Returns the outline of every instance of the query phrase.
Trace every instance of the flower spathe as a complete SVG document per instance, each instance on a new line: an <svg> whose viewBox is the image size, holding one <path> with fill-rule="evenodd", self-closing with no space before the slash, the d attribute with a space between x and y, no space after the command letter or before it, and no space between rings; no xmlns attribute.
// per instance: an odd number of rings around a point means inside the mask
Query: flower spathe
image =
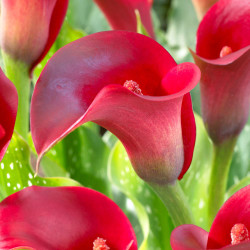
<svg viewBox="0 0 250 250"><path fill-rule="evenodd" d="M14 60L19 60L25 63L30 67L30 71L42 60L54 42L58 34L64 19L68 5L68 0L1 0L0 34L0 44L4 52L11 56Z"/></svg>
<svg viewBox="0 0 250 250"><path fill-rule="evenodd" d="M151 37L154 38L154 31L152 23L150 11L151 11L151 6L153 1L147 0L110 0L106 1L100 0L94 0L103 12L107 18L112 28L118 30L124 30L136 32L137 30L137 21L135 11L138 10L142 21L142 23Z"/></svg>
<svg viewBox="0 0 250 250"><path fill-rule="evenodd" d="M18 98L16 89L12 82L6 77L1 69L0 70L0 161L1 161L6 151L12 136L14 128L16 118L18 102Z"/></svg>
<svg viewBox="0 0 250 250"><path fill-rule="evenodd" d="M197 39L196 54L192 52L195 61L201 70L201 85L200 83L201 94L202 114L205 125L211 138L216 145L238 136L241 131L248 120L250 104L250 44L250 15L249 17L250 6L248 0L237 1L231 0L219 0L208 12L200 24L197 34Z"/></svg>
<svg viewBox="0 0 250 250"><path fill-rule="evenodd" d="M31 186L8 197L0 203L0 248L3 249L37 249L41 250L56 249L66 250L70 249L74 250L79 249L91 249L98 250L97 246L101 244L115 250L137 250L137 245L135 235L130 222L120 208L111 200L102 194L90 189L81 187L41 187Z"/></svg>
<svg viewBox="0 0 250 250"><path fill-rule="evenodd" d="M36 85L32 99L31 108L31 128L33 140L40 159L42 155L58 141L64 137L74 129L87 121L92 121L108 129L120 139L125 147L135 170L140 177L148 182L163 183L170 183L183 176L191 163L195 139L195 124L189 92L199 81L200 73L198 67L191 63L177 64L165 49L151 38L136 33L124 31L109 31L91 35L78 40L68 45L55 54L45 68ZM122 86L127 81L133 81L138 85L142 94L137 94Z"/></svg>
<svg viewBox="0 0 250 250"><path fill-rule="evenodd" d="M221 208L216 216L212 225L209 233L197 226L193 225L182 225L178 227L172 232L171 239L171 245L174 250L180 250L195 249L199 250L214 249L230 249L234 250L239 249L250 249L250 245L249 236L246 232L250 232L250 185L249 185L236 192L233 196L229 198Z"/></svg>

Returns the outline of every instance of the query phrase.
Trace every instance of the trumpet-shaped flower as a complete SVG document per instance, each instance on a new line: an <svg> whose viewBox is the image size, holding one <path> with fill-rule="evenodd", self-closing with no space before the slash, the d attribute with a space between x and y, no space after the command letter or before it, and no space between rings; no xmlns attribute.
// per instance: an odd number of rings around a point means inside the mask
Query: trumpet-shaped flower
<svg viewBox="0 0 250 250"><path fill-rule="evenodd" d="M30 66L30 71L42 60L54 42L59 32L65 16L68 4L68 0L1 0L0 34L0 44L5 53L6 53L16 60L20 60Z"/></svg>
<svg viewBox="0 0 250 250"><path fill-rule="evenodd" d="M1 161L3 157L11 139L13 132L16 118L18 102L18 98L16 89L12 82L6 77L1 69L0 70L0 161Z"/></svg>
<svg viewBox="0 0 250 250"><path fill-rule="evenodd" d="M192 53L196 63L201 68L201 97L203 118L209 134L215 144L219 144L229 139L236 137L240 133L247 121L249 113L250 103L250 43L250 6L248 0L237 1L231 0L219 0L208 12L200 24L197 34L197 40L196 53Z"/></svg>
<svg viewBox="0 0 250 250"><path fill-rule="evenodd" d="M154 36L154 32L150 13L151 9L152 1L148 0L94 0L103 12L107 18L110 24L113 29L122 30L134 31L135 33L137 30L137 21L135 11L137 10L139 11L142 22L150 36L153 38Z"/></svg>
<svg viewBox="0 0 250 250"><path fill-rule="evenodd" d="M80 125L88 121L92 121L109 130L121 140L126 149L135 170L140 177L148 182L161 183L173 183L177 178L181 178L191 164L195 140L195 124L189 91L199 82L200 73L198 67L191 63L185 63L178 65L164 48L152 39L136 33L124 31L109 31L91 35L78 40L66 46L53 56L41 75L36 85L32 99L31 108L31 129L34 143L40 159L42 155L58 141Z"/></svg>
<svg viewBox="0 0 250 250"><path fill-rule="evenodd" d="M197 226L193 225L182 225L178 227L172 232L171 239L171 245L174 250L195 250L218 249L230 249L235 250L242 249L250 249L250 242L249 238L250 228L250 184L248 186L242 189L229 198L221 208L216 216L212 225L209 233Z"/></svg>
<svg viewBox="0 0 250 250"><path fill-rule="evenodd" d="M137 245L135 235L130 222L120 208L111 200L102 194L90 189L81 187L39 187L33 186L13 194L0 203L0 249L30 249L49 250L55 249L66 250L70 249L74 250L81 249L106 250L111 249L118 250L137 250Z"/></svg>

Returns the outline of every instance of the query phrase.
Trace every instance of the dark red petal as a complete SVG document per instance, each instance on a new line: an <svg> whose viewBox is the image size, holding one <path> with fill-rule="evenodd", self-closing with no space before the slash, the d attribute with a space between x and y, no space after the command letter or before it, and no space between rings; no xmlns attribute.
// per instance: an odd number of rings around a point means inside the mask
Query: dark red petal
<svg viewBox="0 0 250 250"><path fill-rule="evenodd" d="M184 175L189 168L190 165L192 161L194 148L196 139L196 127L194 115L192 107L192 102L190 94L188 92L183 98L181 115L182 127L182 132L184 148L184 154L185 160L184 162L182 171L178 178L180 181Z"/></svg>
<svg viewBox="0 0 250 250"><path fill-rule="evenodd" d="M222 58L214 60L207 60L198 56L194 53L192 53L196 63L201 70L201 83L200 85L201 93L202 113L205 125L212 140L216 143L220 143L227 139L237 136L239 134L246 123L248 118L250 105L250 86L249 82L250 76L250 46L247 47Z"/></svg>
<svg viewBox="0 0 250 250"><path fill-rule="evenodd" d="M199 70L194 64L188 63L175 67L175 62L165 49L153 40L147 37L134 33L122 31L112 31L92 35L74 42L58 52L48 63L36 85L31 106L31 130L35 146L40 157L54 144L84 122L93 121L113 132L123 143L138 174L147 181L164 182L170 182L177 179L182 169L184 160L181 113L183 98L197 83L199 78ZM179 80L179 89L177 93L167 96L157 96L164 95L161 85L163 78L169 79L169 86L177 83L177 75ZM135 94L122 86L126 80L132 80L139 84L143 96Z"/></svg>
<svg viewBox="0 0 250 250"><path fill-rule="evenodd" d="M243 188L232 196L226 202L219 211L211 227L209 234L207 247L210 249L215 249L223 247L231 244L231 230L234 225L240 223L244 224L249 231L250 227L250 185L246 186L248 187ZM238 249L236 244L234 249Z"/></svg>
<svg viewBox="0 0 250 250"><path fill-rule="evenodd" d="M122 30L126 30L136 32L137 30L137 22L135 12L135 10L138 10L140 14L142 22L151 37L154 38L154 32L150 12L151 8L151 4L149 0L110 0L106 1L100 0L94 0L105 14L110 24L113 29Z"/></svg>
<svg viewBox="0 0 250 250"><path fill-rule="evenodd" d="M12 136L14 128L16 118L18 103L18 97L16 89L12 82L6 77L1 69L0 70L0 125L1 129L0 146L0 161L1 161L4 155Z"/></svg>
<svg viewBox="0 0 250 250"><path fill-rule="evenodd" d="M209 10L200 24L197 34L197 42L196 51L198 55L204 58L208 59L212 59L219 58L220 53L221 49L225 46L231 47L234 52L247 46L250 44L250 7L249 0L243 0L239 1L231 0L220 0Z"/></svg>
<svg viewBox="0 0 250 250"><path fill-rule="evenodd" d="M50 21L49 32L47 42L43 51L37 60L32 66L32 69L43 59L55 41L63 23L67 11L69 0L57 0L54 7L53 12L51 16Z"/></svg>
<svg viewBox="0 0 250 250"><path fill-rule="evenodd" d="M137 249L135 234L128 220L120 208L108 198L101 194L91 189L79 187L60 187L54 188L33 186L25 189L10 196L0 203L0 209L0 249L9 249L22 246L28 246L32 248L41 250L54 249L66 250L71 249L93 249L93 243L97 237L104 238L111 249L124 249L134 240L131 250Z"/></svg>
<svg viewBox="0 0 250 250"><path fill-rule="evenodd" d="M197 226L193 225L181 225L173 230L170 241L172 249L175 250L206 250L207 240L208 236L208 232Z"/></svg>

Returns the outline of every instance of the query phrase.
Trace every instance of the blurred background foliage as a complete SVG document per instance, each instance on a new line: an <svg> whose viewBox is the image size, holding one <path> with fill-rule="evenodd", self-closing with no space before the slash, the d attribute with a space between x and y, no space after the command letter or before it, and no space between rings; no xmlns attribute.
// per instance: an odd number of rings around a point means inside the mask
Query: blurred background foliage
<svg viewBox="0 0 250 250"><path fill-rule="evenodd" d="M15 135L9 148L19 152L15 155L7 155L1 165L2 170L6 166L22 165L27 173L25 177L13 180L13 175L7 175L8 179L0 184L5 187L0 195L0 199L24 187L35 184L48 185L83 185L98 190L111 198L120 206L130 219L136 233L140 250L171 249L169 240L173 225L165 207L150 187L136 176L122 145L115 136L93 123L89 123L77 129L60 142L46 154L42 161L39 174L43 177L35 177L29 162L31 153L31 163L37 159L31 137L28 145L19 137ZM152 15L157 41L164 46L178 63L193 61L188 48L195 50L196 32L199 22L196 16L191 0L154 0ZM207 194L207 189L209 177L209 168L212 158L212 145L205 130L201 117L199 85L192 92L193 107L196 113L197 133L197 138L192 165L181 182L182 187L187 196L194 213L197 225L208 229L206 214ZM92 0L70 0L68 12L64 24L56 41L45 58L35 69L33 83L35 83L48 60L58 49L75 40L93 33L110 29L105 17ZM250 122L248 122L238 141L231 166L228 184L228 197L241 187L250 183ZM6 175L13 169L5 168L0 177L3 181ZM16 186L14 190L9 188L10 183ZM20 172L15 174L20 176Z"/></svg>

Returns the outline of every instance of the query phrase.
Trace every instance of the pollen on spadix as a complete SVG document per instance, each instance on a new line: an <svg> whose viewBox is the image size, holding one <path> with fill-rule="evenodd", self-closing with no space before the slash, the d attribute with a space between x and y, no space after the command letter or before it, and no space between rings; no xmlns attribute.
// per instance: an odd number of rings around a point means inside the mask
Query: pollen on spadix
<svg viewBox="0 0 250 250"><path fill-rule="evenodd" d="M4 128L3 128L1 124L0 125L0 140L5 136L6 132Z"/></svg>
<svg viewBox="0 0 250 250"><path fill-rule="evenodd" d="M231 232L231 244L233 245L238 244L242 242L247 241L249 240L249 236L248 231L245 225L240 223L238 224L236 224L232 227Z"/></svg>
<svg viewBox="0 0 250 250"><path fill-rule="evenodd" d="M123 87L124 87L137 94L142 95L143 95L141 90L139 86L139 84L132 80L128 80L124 83Z"/></svg>
<svg viewBox="0 0 250 250"><path fill-rule="evenodd" d="M221 58L232 53L232 48L228 46L224 46L221 50L220 52L220 56Z"/></svg>
<svg viewBox="0 0 250 250"><path fill-rule="evenodd" d="M93 243L93 250L110 250L110 249L106 243L106 240L103 239L98 237Z"/></svg>

